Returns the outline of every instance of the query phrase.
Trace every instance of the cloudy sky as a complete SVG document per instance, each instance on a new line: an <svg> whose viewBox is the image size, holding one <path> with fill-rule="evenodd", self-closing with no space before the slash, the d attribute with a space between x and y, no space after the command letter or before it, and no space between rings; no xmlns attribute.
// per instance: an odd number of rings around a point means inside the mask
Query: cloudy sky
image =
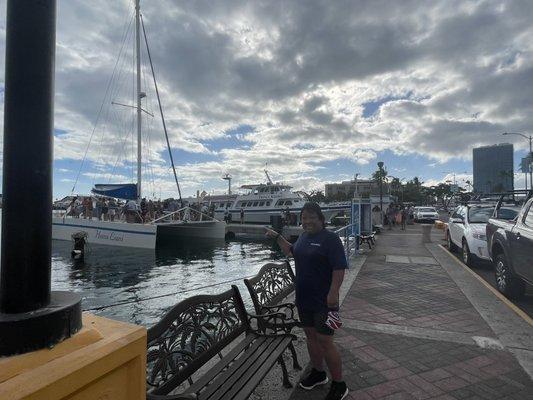
<svg viewBox="0 0 533 400"><path fill-rule="evenodd" d="M500 136L505 131L533 133L533 1L376 1L273 1L204 1L144 0L141 5L174 156L184 193L190 196L200 190L223 192L226 187L221 175L231 173L234 185L264 181L265 163L273 179L291 184L302 190L322 188L324 183L347 179L358 173L367 178L376 168L377 161L384 161L390 175L409 179L416 175L429 184L445 180L455 173L459 183L472 177L471 154L475 146L511 141L515 146L515 171L526 152L526 139ZM54 194L58 197L70 193L77 177L76 193L87 193L93 183L131 181L135 173L133 109L110 102L132 105L133 6L131 0L59 0L57 25ZM176 193L146 56L143 49L144 121L144 195L170 197ZM3 103L6 0L0 0L0 99ZM516 175L517 184L523 183L523 175Z"/></svg>

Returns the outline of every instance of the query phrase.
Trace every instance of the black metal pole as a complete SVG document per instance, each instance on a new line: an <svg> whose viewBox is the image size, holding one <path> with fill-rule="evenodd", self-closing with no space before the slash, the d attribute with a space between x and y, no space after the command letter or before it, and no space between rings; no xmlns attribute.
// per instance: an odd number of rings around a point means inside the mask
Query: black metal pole
<svg viewBox="0 0 533 400"><path fill-rule="evenodd" d="M36 349L53 344L77 331L81 326L80 298L65 292L51 292L52 180L53 142L53 115L56 0L9 0L7 6L4 129L3 166L3 194L0 287L0 355L9 355Z"/></svg>
<svg viewBox="0 0 533 400"><path fill-rule="evenodd" d="M384 214L383 209L383 194L382 190L383 174L383 167L384 163L380 161L379 163L378 161L379 173L379 187L380 203L381 221L382 226L383 224L383 218Z"/></svg>
<svg viewBox="0 0 533 400"><path fill-rule="evenodd" d="M55 50L55 1L24 1L8 1L6 50L5 95L3 165L3 192L0 297L0 311L6 313L16 313L34 310L48 304L50 300L51 268L52 155L54 54Z"/></svg>

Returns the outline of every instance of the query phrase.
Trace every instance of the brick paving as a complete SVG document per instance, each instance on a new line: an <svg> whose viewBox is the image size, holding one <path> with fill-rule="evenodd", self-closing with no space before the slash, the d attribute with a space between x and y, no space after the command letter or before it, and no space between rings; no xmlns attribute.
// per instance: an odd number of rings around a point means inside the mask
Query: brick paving
<svg viewBox="0 0 533 400"><path fill-rule="evenodd" d="M370 254L343 302L341 311L346 324L335 337L342 355L345 379L351 391L347 399L369 400L388 399L507 399L522 400L533 399L533 382L510 352L503 350L487 349L453 340L444 340L436 334L443 331L463 337L478 336L498 338L446 272L438 263L421 264L386 262L386 255L399 255L431 257L431 253L420 243L420 237L413 235L398 235L396 230L391 236L386 232L380 236L376 247ZM345 326L358 321L382 324L395 328L408 327L423 328L430 338L419 338L400 333L384 333L377 330L361 330ZM325 398L329 384L311 391L295 388L290 398L312 400ZM410 227L409 233L417 232L417 227Z"/></svg>

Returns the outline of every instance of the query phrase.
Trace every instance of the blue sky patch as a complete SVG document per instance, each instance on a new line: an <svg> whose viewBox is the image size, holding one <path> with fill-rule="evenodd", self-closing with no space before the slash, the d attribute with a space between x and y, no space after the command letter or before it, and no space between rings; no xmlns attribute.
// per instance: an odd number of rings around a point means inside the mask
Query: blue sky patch
<svg viewBox="0 0 533 400"><path fill-rule="evenodd" d="M412 96L412 92L408 92L405 96L388 96L378 100L374 101L367 102L362 104L364 109L362 114L364 118L369 118L375 115L378 111L380 107L384 104L388 102L399 100L408 99Z"/></svg>

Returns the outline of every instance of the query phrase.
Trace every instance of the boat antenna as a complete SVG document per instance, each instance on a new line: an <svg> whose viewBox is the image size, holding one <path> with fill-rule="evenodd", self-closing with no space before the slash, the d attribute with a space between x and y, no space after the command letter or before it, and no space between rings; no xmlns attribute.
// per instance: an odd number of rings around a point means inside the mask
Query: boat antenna
<svg viewBox="0 0 533 400"><path fill-rule="evenodd" d="M164 115L160 98L156 79L150 51L148 43L147 38L145 27L143 19L141 14L141 23L146 46L147 49L147 53L152 73L155 89L157 99L165 136L170 159L174 176L178 191L181 207L183 207L183 202L179 183L174 162L169 140L168 134L164 117Z"/></svg>
<svg viewBox="0 0 533 400"><path fill-rule="evenodd" d="M227 180L228 182L228 195L230 195L232 194L231 189L231 182L232 178L230 174L228 173L226 173L222 178L223 180Z"/></svg>
<svg viewBox="0 0 533 400"><path fill-rule="evenodd" d="M267 162L265 165L264 173L265 172L267 179L268 184L272 185L274 184L269 175L267 169Z"/></svg>

